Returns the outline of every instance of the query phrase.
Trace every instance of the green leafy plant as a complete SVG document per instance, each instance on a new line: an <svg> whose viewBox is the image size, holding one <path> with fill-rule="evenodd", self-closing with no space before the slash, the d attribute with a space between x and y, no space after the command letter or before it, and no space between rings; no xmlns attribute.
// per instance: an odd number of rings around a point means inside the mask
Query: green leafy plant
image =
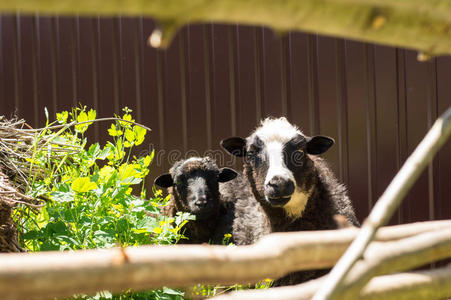
<svg viewBox="0 0 451 300"><path fill-rule="evenodd" d="M81 300L147 300L151 299L160 300L183 300L185 295L184 292L165 287L161 289L142 292L137 292L127 291L119 295L114 295L107 291L103 291L98 293L94 296L77 295L74 299Z"/></svg>
<svg viewBox="0 0 451 300"><path fill-rule="evenodd" d="M132 149L144 141L147 130L134 123L130 109L125 108L123 116L114 116L117 118L108 130L111 140L101 147L98 142L89 145L84 133L96 120L96 111L80 106L57 114L57 125L47 122L47 128L40 133L40 138L53 141L52 148L38 147L29 160L32 168L41 170L29 178L29 195L48 199L45 206L38 211L25 206L17 206L16 219L22 231L21 238L26 249L33 251L58 250L68 250L112 247L117 245L132 246L147 244L176 244L183 236L183 227L193 216L182 212L172 219L160 214L160 208L165 205L169 198L163 197L161 190L153 190L153 196L148 198L145 182L154 153L140 157L132 156ZM127 292L113 297L104 292L88 299L182 299L183 293L166 288L144 293ZM74 151L63 151L60 156L50 155L55 147L63 147ZM133 193L139 193L139 198Z"/></svg>

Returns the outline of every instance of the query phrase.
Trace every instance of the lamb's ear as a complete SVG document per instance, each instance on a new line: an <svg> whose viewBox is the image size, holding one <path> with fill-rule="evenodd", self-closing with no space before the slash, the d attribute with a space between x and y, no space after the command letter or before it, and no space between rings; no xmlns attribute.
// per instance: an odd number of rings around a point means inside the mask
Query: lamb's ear
<svg viewBox="0 0 451 300"><path fill-rule="evenodd" d="M306 149L308 154L312 154L314 155L321 154L325 152L334 144L334 140L332 138L325 136L314 136L308 139L308 140Z"/></svg>
<svg viewBox="0 0 451 300"><path fill-rule="evenodd" d="M240 137L230 137L232 138L228 138L221 141L220 144L223 148L231 154L235 156L241 157L245 156L246 152L246 139L244 139Z"/></svg>
<svg viewBox="0 0 451 300"><path fill-rule="evenodd" d="M167 188L173 185L173 180L172 176L168 173L165 173L156 178L154 182L157 185L164 188Z"/></svg>
<svg viewBox="0 0 451 300"><path fill-rule="evenodd" d="M238 175L237 172L232 169L228 168L221 168L218 177L218 182L225 182L229 181L233 179Z"/></svg>

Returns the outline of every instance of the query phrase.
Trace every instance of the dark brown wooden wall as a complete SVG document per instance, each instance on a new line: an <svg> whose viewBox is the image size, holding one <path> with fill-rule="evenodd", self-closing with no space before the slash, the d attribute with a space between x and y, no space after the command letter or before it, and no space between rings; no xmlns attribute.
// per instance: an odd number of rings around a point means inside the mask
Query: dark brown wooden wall
<svg viewBox="0 0 451 300"><path fill-rule="evenodd" d="M247 136L261 119L267 116L286 116L309 134L323 134L335 137L337 144L325 155L339 178L347 184L360 219L364 218L402 164L422 138L437 116L451 104L451 57L442 57L423 63L416 61L416 52L301 33L290 33L282 37L265 28L227 25L192 25L183 29L166 52L146 47L146 41L154 26L153 20L140 18L75 18L2 15L0 19L0 113L10 116L15 113L36 127L45 125L44 107L48 108L50 115L80 103L94 107L100 116L110 116L126 106L134 110L137 121L153 128L150 139L139 151L157 150L157 159L151 169L153 177L168 169L170 163L186 153L203 155L207 149L219 150L219 140L232 135ZM451 143L448 143L414 187L394 219L393 223L436 219L451 218L451 203L446 186L451 183ZM92 128L91 137L105 142L107 123ZM229 155L220 156L216 155L222 165L231 163Z"/></svg>

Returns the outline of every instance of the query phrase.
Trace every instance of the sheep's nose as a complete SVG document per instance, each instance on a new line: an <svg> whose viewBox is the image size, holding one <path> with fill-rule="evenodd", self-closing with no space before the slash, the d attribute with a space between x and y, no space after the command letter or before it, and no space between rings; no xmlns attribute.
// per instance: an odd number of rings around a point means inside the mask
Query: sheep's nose
<svg viewBox="0 0 451 300"><path fill-rule="evenodd" d="M194 203L197 207L202 208L206 207L207 203L207 198L204 196L197 196L194 202Z"/></svg>
<svg viewBox="0 0 451 300"><path fill-rule="evenodd" d="M294 183L291 179L286 179L280 176L275 176L266 184L268 191L269 189L269 194L271 194L278 197L283 197L292 195L295 189Z"/></svg>

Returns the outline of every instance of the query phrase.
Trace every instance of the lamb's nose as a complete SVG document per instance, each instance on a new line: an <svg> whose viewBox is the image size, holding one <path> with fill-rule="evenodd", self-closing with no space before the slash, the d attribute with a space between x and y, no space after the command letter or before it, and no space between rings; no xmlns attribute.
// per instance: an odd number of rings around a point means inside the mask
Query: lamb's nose
<svg viewBox="0 0 451 300"><path fill-rule="evenodd" d="M294 193L295 188L294 183L291 179L286 179L280 176L275 176L268 182L267 186L272 192L271 194L277 195L278 197L282 197L289 196Z"/></svg>
<svg viewBox="0 0 451 300"><path fill-rule="evenodd" d="M197 198L196 196L195 202L194 202L197 207L202 208L206 206L207 204L207 198L204 196L198 196Z"/></svg>

